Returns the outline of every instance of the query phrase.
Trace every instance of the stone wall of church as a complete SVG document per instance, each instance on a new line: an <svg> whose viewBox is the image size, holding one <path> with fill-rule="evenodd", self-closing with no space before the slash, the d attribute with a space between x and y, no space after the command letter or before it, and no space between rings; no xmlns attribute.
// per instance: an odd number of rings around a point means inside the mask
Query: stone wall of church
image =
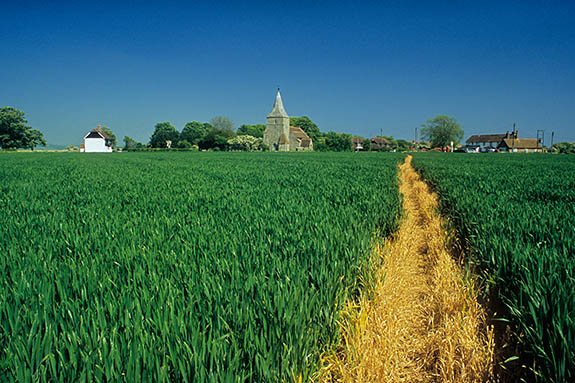
<svg viewBox="0 0 575 383"><path fill-rule="evenodd" d="M289 130L289 118L283 117L268 117L266 123L266 128L267 132L264 136L264 143L268 146L270 151L280 150L279 143L280 138L283 131L289 141L290 137Z"/></svg>

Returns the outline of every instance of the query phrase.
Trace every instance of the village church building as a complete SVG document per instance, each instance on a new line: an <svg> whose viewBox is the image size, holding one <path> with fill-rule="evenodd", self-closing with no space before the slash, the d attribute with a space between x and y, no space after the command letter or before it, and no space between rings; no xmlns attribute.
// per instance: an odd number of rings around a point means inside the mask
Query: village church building
<svg viewBox="0 0 575 383"><path fill-rule="evenodd" d="M270 151L309 151L313 150L313 143L311 139L301 128L290 126L290 120L284 108L279 89L272 110L267 117L263 140L264 144L268 146Z"/></svg>

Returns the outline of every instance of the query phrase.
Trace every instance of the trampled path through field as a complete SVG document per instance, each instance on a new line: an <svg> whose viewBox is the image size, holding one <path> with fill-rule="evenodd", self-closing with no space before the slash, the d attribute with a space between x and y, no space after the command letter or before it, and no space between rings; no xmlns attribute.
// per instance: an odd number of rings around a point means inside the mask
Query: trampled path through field
<svg viewBox="0 0 575 383"><path fill-rule="evenodd" d="M400 191L403 196L404 216L399 231L374 255L383 259L381 268L377 272L377 283L370 298L350 305L346 311L349 317L341 327L346 350L327 358L323 381L356 382L480 382L489 380L492 372L493 356L493 333L485 329L485 314L477 299L473 283L463 272L446 248L447 235L437 212L437 198L414 170L409 156L400 167Z"/></svg>

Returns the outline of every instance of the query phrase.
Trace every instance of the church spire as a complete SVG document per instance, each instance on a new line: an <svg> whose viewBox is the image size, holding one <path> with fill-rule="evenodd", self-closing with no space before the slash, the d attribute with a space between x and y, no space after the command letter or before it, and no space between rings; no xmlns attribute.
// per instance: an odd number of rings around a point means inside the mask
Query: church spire
<svg viewBox="0 0 575 383"><path fill-rule="evenodd" d="M289 117L286 112L284 108L279 88L278 89L276 97L273 108L268 117Z"/></svg>

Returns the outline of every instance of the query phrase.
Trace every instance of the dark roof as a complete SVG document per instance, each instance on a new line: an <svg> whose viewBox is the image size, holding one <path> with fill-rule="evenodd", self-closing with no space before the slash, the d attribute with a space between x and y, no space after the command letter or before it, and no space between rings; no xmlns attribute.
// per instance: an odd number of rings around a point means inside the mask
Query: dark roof
<svg viewBox="0 0 575 383"><path fill-rule="evenodd" d="M537 139L517 139L507 138L502 140L498 147L502 147L504 146L511 149L513 148L518 149L536 149L540 147L538 143Z"/></svg>
<svg viewBox="0 0 575 383"><path fill-rule="evenodd" d="M466 143L479 143L486 142L484 143L491 142L499 142L507 136L506 134L486 134L484 135L473 135L466 140Z"/></svg>
<svg viewBox="0 0 575 383"><path fill-rule="evenodd" d="M390 141L383 137L375 137L371 139L371 142L374 143L381 145L389 145L391 144Z"/></svg>
<svg viewBox="0 0 575 383"><path fill-rule="evenodd" d="M100 138L105 139L101 133L95 130L91 130L85 138Z"/></svg>
<svg viewBox="0 0 575 383"><path fill-rule="evenodd" d="M99 124L97 127L90 131L86 137L87 138L99 138L110 139L110 136L102 130L101 126Z"/></svg>

